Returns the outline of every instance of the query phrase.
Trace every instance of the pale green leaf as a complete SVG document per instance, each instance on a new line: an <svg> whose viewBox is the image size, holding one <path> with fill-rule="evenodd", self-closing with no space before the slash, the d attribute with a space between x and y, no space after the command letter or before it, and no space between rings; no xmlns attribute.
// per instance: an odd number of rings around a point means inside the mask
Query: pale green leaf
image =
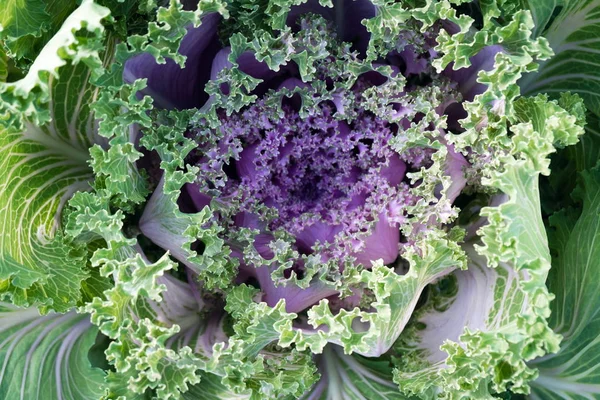
<svg viewBox="0 0 600 400"><path fill-rule="evenodd" d="M533 382L533 399L553 400L564 399L595 399L600 397L600 308L598 293L600 289L600 246L598 245L600 236L600 173L597 168L582 173L580 185L574 194L581 202L583 206L580 216L574 209L560 211L551 217L551 238L555 256L548 280L548 288L557 296L551 306L552 312L550 323L554 330L563 336L563 341L559 352L533 361L531 365L539 370L539 378Z"/></svg>
<svg viewBox="0 0 600 400"><path fill-rule="evenodd" d="M88 164L89 154L88 149L96 139L94 119L89 109L89 103L94 99L96 92L88 83L89 71L84 64L75 67L67 66L62 68L60 78L49 77L47 85L51 97L49 111L51 121L40 127L31 122L25 122L22 130L16 130L11 127L4 129L0 138L2 150L0 157L0 219L4 222L0 239L0 279L5 282L1 291L10 296L16 305L43 304L64 312L78 301L80 283L87 275L84 261L61 239L61 213L64 205L70 196L77 191L89 189L93 176ZM76 91L68 96L67 89Z"/></svg>
<svg viewBox="0 0 600 400"><path fill-rule="evenodd" d="M221 400L225 399L232 400L250 400L250 394L239 394L229 389L221 383L221 377L211 374L201 374L201 380L199 384L191 386L189 391L185 392L181 397L185 400L196 400L200 399L207 400Z"/></svg>
<svg viewBox="0 0 600 400"><path fill-rule="evenodd" d="M88 358L88 353L95 341L99 330L89 322L89 317L77 314L73 311L66 314L52 314L41 317L35 308L23 309L0 303L0 398L6 399L37 400L95 400L99 398L103 390L105 373L100 369L92 367Z"/></svg>
<svg viewBox="0 0 600 400"><path fill-rule="evenodd" d="M554 10L559 11L556 17L542 34L548 41L555 54L552 58L541 64L538 72L527 75L519 83L524 94L546 93L555 96L560 93L569 91L580 94L585 100L587 107L596 114L600 114L600 0L536 0L529 2L534 16L538 18L538 29L542 29Z"/></svg>
<svg viewBox="0 0 600 400"><path fill-rule="evenodd" d="M344 354L342 347L331 345L326 347L322 355L317 356L317 361L321 374L320 380L306 393L300 398L304 400L319 400L336 399L359 400L403 400L408 398L400 393L396 384L392 383L391 367L390 362L384 359L370 359L355 355Z"/></svg>

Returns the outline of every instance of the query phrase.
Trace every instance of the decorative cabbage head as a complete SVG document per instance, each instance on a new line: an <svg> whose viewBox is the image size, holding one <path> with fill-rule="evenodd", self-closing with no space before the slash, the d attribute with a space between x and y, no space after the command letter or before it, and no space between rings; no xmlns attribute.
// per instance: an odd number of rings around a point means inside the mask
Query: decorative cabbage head
<svg viewBox="0 0 600 400"><path fill-rule="evenodd" d="M32 64L27 61L32 50L12 36L19 27L8 24L2 40L12 60L8 71L29 70L23 79L1 84L2 110L12 127L5 128L0 183L3 216L10 222L0 240L0 291L13 304L0 307L8 322L1 335L24 331L33 351L44 352L33 332L38 323L59 338L58 321L69 323L72 343L92 350L89 359L71 348L46 359L43 371L69 357L88 374L90 384L77 388L77 374L66 379L46 374L60 398L159 399L366 399L486 399L531 393L546 398L537 378L558 351L562 332L550 318L552 297L546 285L551 263L538 177L550 175L550 155L557 149L577 143L584 130L585 108L578 94L552 94L553 51L561 53L553 28L557 20L542 5L452 0L309 0L171 1L169 6L84 0L60 29L28 32L54 35ZM21 371L29 369L0 340L0 357ZM67 313L37 317L31 307ZM10 386L0 373L0 393ZM20 392L36 398L24 385ZM21 185L31 188L15 196Z"/></svg>

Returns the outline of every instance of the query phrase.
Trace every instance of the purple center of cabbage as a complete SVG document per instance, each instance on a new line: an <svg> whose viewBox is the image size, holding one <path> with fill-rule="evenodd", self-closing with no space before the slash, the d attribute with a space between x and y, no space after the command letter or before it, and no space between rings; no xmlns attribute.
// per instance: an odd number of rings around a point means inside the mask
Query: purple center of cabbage
<svg viewBox="0 0 600 400"><path fill-rule="evenodd" d="M336 231L364 231L371 212L378 214L386 207L389 196L394 196L405 173L405 164L387 144L393 133L385 124L370 117L360 118L351 125L336 121L329 106L323 104L320 108L321 113L303 120L294 111L286 110L286 124L274 124L270 121L262 125L260 130L245 137L247 144L237 163L237 170L242 182L229 181L228 189L242 191L243 204L251 209L260 204L276 208L279 216L269 223L271 230L282 228L303 240L306 232L316 225L326 225ZM360 224L356 224L356 218L348 218L349 214L367 220ZM253 117L251 112L244 117Z"/></svg>
<svg viewBox="0 0 600 400"><path fill-rule="evenodd" d="M368 268L374 260L381 258L387 263L393 262L399 254L399 226L405 217L405 206L415 201L404 181L408 164L417 160L419 164L429 158L424 154L412 154L402 158L390 145L390 141L397 132L398 127L357 106L353 112L354 117L350 123L336 119L336 108L332 103L324 102L308 117L302 118L293 106L285 102L279 110L267 101L260 100L240 113L230 116L223 116L220 130L222 137L218 144L199 165L205 170L217 154L234 165L225 184L220 190L222 198L235 199L239 212L236 225L270 232L282 229L293 235L298 250L304 254L313 254L316 244L325 259L332 257L342 258L351 255ZM264 257L273 256L266 244L257 248ZM277 211L267 217L266 209Z"/></svg>

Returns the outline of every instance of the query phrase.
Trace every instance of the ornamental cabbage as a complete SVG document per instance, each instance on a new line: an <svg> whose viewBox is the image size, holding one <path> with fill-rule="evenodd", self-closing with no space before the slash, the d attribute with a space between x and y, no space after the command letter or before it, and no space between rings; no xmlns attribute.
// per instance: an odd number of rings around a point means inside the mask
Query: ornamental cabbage
<svg viewBox="0 0 600 400"><path fill-rule="evenodd" d="M600 0L196 0L145 1L97 0L68 1L25 0L1 5L0 28L0 273L0 399L86 400L197 399L543 399L600 398L598 262L600 73L595 61L600 50Z"/></svg>

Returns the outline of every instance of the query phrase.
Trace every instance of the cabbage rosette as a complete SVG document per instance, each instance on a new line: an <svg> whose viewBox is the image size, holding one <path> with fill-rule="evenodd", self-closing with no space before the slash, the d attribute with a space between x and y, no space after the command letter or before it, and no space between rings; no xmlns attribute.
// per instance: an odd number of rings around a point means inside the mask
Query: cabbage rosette
<svg viewBox="0 0 600 400"><path fill-rule="evenodd" d="M584 131L584 100L575 94L552 94L552 78L556 34L541 35L556 19L533 1L527 8L505 2L356 0L172 1L167 5L85 0L59 13L48 7L22 27L3 21L5 78L0 89L3 130L0 176L0 211L5 222L0 239L1 342L0 394L21 393L21 398L94 399L494 399L520 395L549 396L539 372L559 349L562 337L550 318L553 296L546 285L552 261L540 201L539 178L550 174L550 156L558 148L576 144Z"/></svg>

